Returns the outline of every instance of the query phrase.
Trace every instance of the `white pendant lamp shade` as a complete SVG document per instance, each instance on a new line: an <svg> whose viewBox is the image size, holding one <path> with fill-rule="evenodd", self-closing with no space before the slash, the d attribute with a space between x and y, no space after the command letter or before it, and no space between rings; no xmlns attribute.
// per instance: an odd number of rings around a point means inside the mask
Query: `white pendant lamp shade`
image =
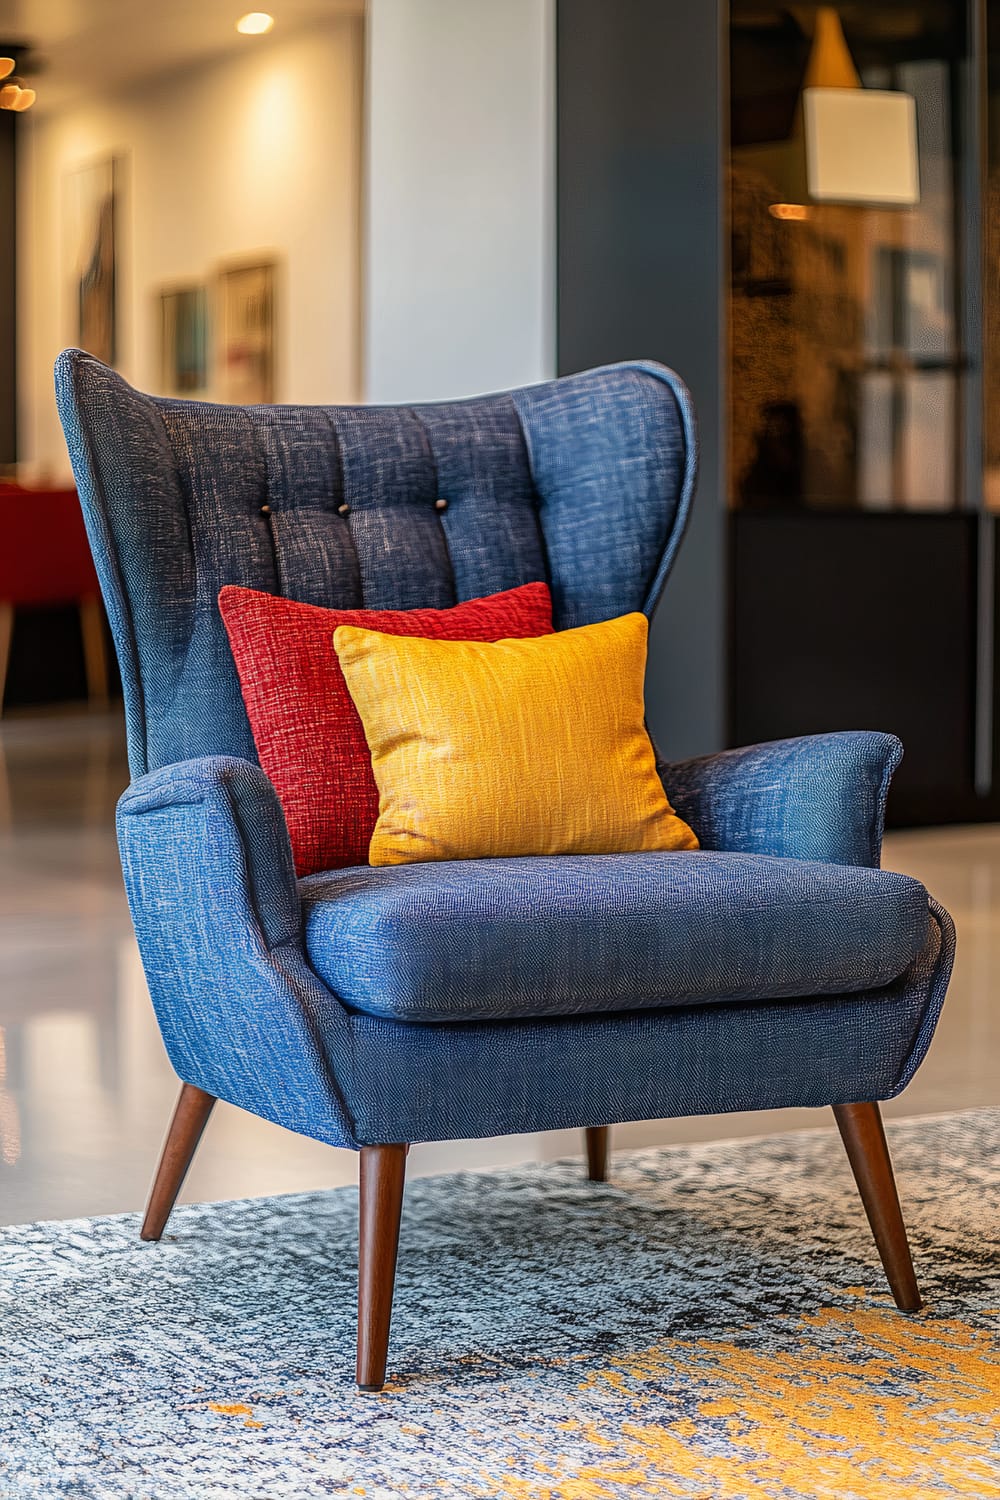
<svg viewBox="0 0 1000 1500"><path fill-rule="evenodd" d="M907 93L857 88L814 87L803 90L803 115L808 196L813 202L896 207L913 206L920 199L915 100Z"/></svg>
<svg viewBox="0 0 1000 1500"><path fill-rule="evenodd" d="M838 13L833 6L820 6L816 13L812 47L804 75L799 114L788 147L782 182L789 204L836 204L869 207L909 207L920 201L915 99L908 93L864 88L849 49Z"/></svg>

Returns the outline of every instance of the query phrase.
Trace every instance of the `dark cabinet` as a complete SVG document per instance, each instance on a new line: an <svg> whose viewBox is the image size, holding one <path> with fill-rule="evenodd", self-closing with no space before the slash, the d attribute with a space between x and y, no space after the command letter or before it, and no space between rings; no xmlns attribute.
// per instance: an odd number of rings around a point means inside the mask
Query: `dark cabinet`
<svg viewBox="0 0 1000 1500"><path fill-rule="evenodd" d="M970 513L734 513L731 518L730 740L737 744L850 727L883 729L899 734L907 752L891 792L890 817L896 823L964 821L999 816L993 724L996 720L993 521Z"/></svg>

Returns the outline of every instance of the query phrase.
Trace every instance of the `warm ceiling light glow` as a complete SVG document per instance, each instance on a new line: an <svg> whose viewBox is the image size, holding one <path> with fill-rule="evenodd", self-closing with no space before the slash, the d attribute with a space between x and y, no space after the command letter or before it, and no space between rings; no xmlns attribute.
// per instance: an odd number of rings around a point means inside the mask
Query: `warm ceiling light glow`
<svg viewBox="0 0 1000 1500"><path fill-rule="evenodd" d="M36 96L35 90L22 88L15 78L14 80L0 87L0 110L5 110L19 112L29 109L35 102Z"/></svg>
<svg viewBox="0 0 1000 1500"><path fill-rule="evenodd" d="M775 219L789 221L801 221L809 218L809 211L806 205L790 203L776 203L769 206L769 212Z"/></svg>
<svg viewBox="0 0 1000 1500"><path fill-rule="evenodd" d="M0 57L0 79L7 77L14 71L15 65L15 59L8 57Z"/></svg>
<svg viewBox="0 0 1000 1500"><path fill-rule="evenodd" d="M239 33L246 35L260 35L269 32L274 24L274 18L270 14L261 12L250 12L241 17L236 24L236 28Z"/></svg>
<svg viewBox="0 0 1000 1500"><path fill-rule="evenodd" d="M821 5L816 13L814 38L803 81L803 87L846 88L861 89L861 81L848 46L839 14L833 6Z"/></svg>

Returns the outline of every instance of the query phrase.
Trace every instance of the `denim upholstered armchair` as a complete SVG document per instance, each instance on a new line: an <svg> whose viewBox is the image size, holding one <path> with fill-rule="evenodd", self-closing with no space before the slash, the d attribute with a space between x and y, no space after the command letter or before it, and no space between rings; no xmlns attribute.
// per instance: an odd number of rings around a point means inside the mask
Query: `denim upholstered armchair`
<svg viewBox="0 0 1000 1500"><path fill-rule="evenodd" d="M700 836L702 851L350 868L296 881L281 806L259 766L215 597L230 582L334 607L445 606L541 578L551 582L557 629L656 607L680 543L694 489L695 447L689 398L678 378L656 363L621 364L506 394L412 408L225 407L148 397L87 355L70 350L57 363L57 398L121 664L133 782L120 802L118 828L126 885L153 1003L182 1089L141 1231L158 1240L216 1097L329 1144L361 1150L358 1384L378 1390L384 1379L407 1143L584 1126L591 1177L603 1178L611 1122L782 1106L833 1105L895 1300L905 1310L920 1304L876 1101L898 1094L924 1057L943 1001L954 948L952 921L915 881L878 869L885 798L901 747L885 733L850 732L760 746L660 768L671 800Z"/></svg>

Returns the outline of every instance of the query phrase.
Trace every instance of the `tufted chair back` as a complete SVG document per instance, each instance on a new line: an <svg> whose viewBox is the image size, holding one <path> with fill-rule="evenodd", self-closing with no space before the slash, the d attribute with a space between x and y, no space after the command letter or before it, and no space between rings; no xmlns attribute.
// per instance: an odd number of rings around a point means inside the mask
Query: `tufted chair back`
<svg viewBox="0 0 1000 1500"><path fill-rule="evenodd" d="M682 535L692 493L696 460L692 413L686 389L673 373L653 363L616 365L503 394L409 407L232 407L145 396L88 354L70 349L56 363L56 403L74 455L75 476L121 665L132 774L202 755L228 754L257 759L216 599L221 585L232 582L323 606L383 608L441 607L543 578L551 584L557 629L655 607Z"/></svg>

